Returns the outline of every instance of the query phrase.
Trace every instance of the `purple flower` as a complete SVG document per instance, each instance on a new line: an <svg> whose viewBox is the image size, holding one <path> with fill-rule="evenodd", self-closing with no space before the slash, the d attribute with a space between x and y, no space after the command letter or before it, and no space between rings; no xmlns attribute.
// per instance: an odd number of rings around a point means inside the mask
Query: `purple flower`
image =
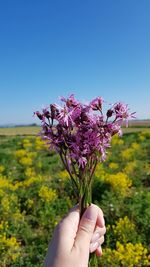
<svg viewBox="0 0 150 267"><path fill-rule="evenodd" d="M42 114L38 111L37 111L33 113L35 114L33 115L35 115L41 120L42 120L44 119L44 115Z"/></svg>
<svg viewBox="0 0 150 267"><path fill-rule="evenodd" d="M87 163L87 159L84 157L80 157L78 160L79 168L80 166L83 170L84 169Z"/></svg>
<svg viewBox="0 0 150 267"><path fill-rule="evenodd" d="M102 97L97 97L88 104L83 104L76 100L73 94L67 98L61 97L62 106L58 106L57 104L50 104L49 108L42 109L42 113L36 110L35 115L41 120L42 130L40 134L42 138L46 140L49 149L54 149L59 155L74 184L79 192L85 192L85 188L91 185L91 179L94 173L97 163L106 160L107 150L110 147L112 136L116 134L120 135L122 134L121 127L124 123L128 124L128 119L134 117L134 113L130 113L127 105L120 102L113 105L107 111L105 117L102 110L104 101L103 101Z"/></svg>
<svg viewBox="0 0 150 267"><path fill-rule="evenodd" d="M98 97L96 98L90 102L90 107L94 110L101 110L102 108L103 98L102 97Z"/></svg>
<svg viewBox="0 0 150 267"><path fill-rule="evenodd" d="M120 102L118 104L117 102L114 106L114 112L116 113L116 117L118 118L122 118L127 119L129 118L128 105Z"/></svg>
<svg viewBox="0 0 150 267"><path fill-rule="evenodd" d="M110 148L111 137L115 134L121 135L121 126L125 121L127 123L129 118L133 116L133 112L130 115L128 105L124 104L120 102L115 104L107 111L106 116L106 120L102 112L102 105L103 101L102 97L98 97L93 100L88 104L85 105L76 100L73 94L68 98L61 97L61 101L65 103L62 107L55 104L51 104L49 109L47 108L43 109L42 113L38 112L34 112L42 122L42 130L41 134L44 139L48 140L48 144L52 150L52 148L61 153L61 157L69 157L71 162L74 161L77 169L81 167L84 169L89 167L88 163L93 161L93 158L99 160L97 161L105 160L106 156L106 151L109 146ZM108 119L113 117L114 118L113 122ZM96 111L100 111L99 114L94 112ZM65 158L63 158L64 162L67 162ZM55 119L55 125L52 124Z"/></svg>
<svg viewBox="0 0 150 267"><path fill-rule="evenodd" d="M71 94L73 95L69 95L71 96L67 99L62 96L61 98L60 96L60 100L66 103L66 105L69 109L69 107L74 107L78 105L80 103L74 98L74 94Z"/></svg>

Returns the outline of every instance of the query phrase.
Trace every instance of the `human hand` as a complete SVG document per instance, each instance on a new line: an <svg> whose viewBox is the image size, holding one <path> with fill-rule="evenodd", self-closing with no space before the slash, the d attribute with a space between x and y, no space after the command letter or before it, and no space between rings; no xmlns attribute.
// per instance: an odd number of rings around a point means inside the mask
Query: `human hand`
<svg viewBox="0 0 150 267"><path fill-rule="evenodd" d="M104 235L106 231L104 219L102 210L97 206L92 204L86 209L80 221L79 207L75 206L62 220L57 226L54 232L54 234L51 242L50 242L44 265L44 267L87 267L89 259L89 253L95 252L97 256L101 256L102 252L101 246L104 241Z"/></svg>

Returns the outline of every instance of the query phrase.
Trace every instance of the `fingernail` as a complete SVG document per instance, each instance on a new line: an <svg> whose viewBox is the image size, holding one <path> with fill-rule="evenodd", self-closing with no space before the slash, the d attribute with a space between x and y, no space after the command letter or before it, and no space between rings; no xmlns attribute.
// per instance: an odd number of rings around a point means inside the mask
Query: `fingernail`
<svg viewBox="0 0 150 267"><path fill-rule="evenodd" d="M90 246L90 251L91 253L96 250L99 245L99 243L97 242L93 243L91 243Z"/></svg>
<svg viewBox="0 0 150 267"><path fill-rule="evenodd" d="M104 227L105 225L105 221L103 216L102 218L102 223Z"/></svg>
<svg viewBox="0 0 150 267"><path fill-rule="evenodd" d="M96 216L95 209L94 210L93 206L89 206L86 210L84 214L85 218L86 218L93 221L94 220Z"/></svg>
<svg viewBox="0 0 150 267"><path fill-rule="evenodd" d="M91 240L91 242L94 242L100 238L100 233L98 232L94 234Z"/></svg>

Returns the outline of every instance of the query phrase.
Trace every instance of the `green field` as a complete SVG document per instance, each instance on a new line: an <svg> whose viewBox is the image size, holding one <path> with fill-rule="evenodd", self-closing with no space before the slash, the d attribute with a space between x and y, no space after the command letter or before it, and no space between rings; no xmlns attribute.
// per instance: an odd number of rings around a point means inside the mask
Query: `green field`
<svg viewBox="0 0 150 267"><path fill-rule="evenodd" d="M12 127L4 128L0 128L0 135L7 136L12 136L21 135L19 136L25 135L23 136L28 135L26 136L33 135L37 135L39 132L41 128L37 126L24 126L20 127Z"/></svg>
<svg viewBox="0 0 150 267"><path fill-rule="evenodd" d="M77 202L67 173L64 169L57 155L53 152L49 151L39 137L34 136L39 132L40 127L18 127L12 128L0 129L0 228L0 267L40 267L43 263L49 240L51 237L55 226L69 209ZM128 128L129 133L120 138L114 137L112 141L112 146L108 152L107 161L98 165L95 173L93 185L93 202L100 206L104 212L107 230L105 242L103 246L103 256L97 260L96 266L107 267L131 267L150 266L150 258L148 255L150 251L150 245L149 241L150 231L150 145L150 130L147 128Z"/></svg>

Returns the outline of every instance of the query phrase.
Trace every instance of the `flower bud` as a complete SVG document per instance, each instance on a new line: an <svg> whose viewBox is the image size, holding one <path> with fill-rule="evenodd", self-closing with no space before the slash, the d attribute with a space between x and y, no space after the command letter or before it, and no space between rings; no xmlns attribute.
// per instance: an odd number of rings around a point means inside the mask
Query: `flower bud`
<svg viewBox="0 0 150 267"><path fill-rule="evenodd" d="M106 114L106 115L108 118L112 116L113 112L113 110L111 109L109 109Z"/></svg>
<svg viewBox="0 0 150 267"><path fill-rule="evenodd" d="M38 111L37 111L33 114L37 115L37 117L41 120L43 120L44 117L43 114L42 114Z"/></svg>
<svg viewBox="0 0 150 267"><path fill-rule="evenodd" d="M43 113L46 118L48 119L52 116L50 116L50 112L46 109L43 109Z"/></svg>

